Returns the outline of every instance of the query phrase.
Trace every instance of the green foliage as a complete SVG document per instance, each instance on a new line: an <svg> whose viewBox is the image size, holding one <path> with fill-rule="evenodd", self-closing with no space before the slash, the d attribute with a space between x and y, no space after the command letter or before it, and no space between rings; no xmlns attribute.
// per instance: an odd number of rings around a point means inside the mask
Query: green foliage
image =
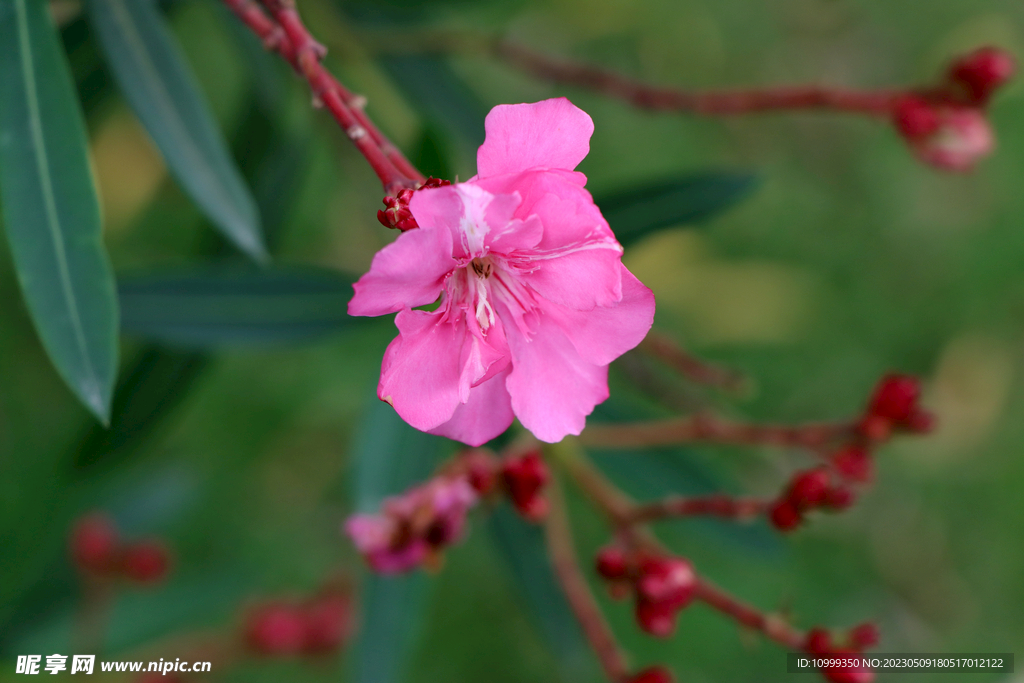
<svg viewBox="0 0 1024 683"><path fill-rule="evenodd" d="M209 109L153 0L87 0L91 20L122 91L154 140L178 180L226 237L256 261L265 261L267 257L255 202L233 161Z"/></svg>
<svg viewBox="0 0 1024 683"><path fill-rule="evenodd" d="M359 321L347 315L347 303L352 294L351 280L329 269L266 268L258 270L238 267L209 266L189 268L172 272L121 278L118 288L122 312L122 329L126 332L171 345L192 348L209 348L228 345L300 342L349 328Z"/></svg>
<svg viewBox="0 0 1024 683"><path fill-rule="evenodd" d="M102 421L108 420L118 355L117 332L118 315L113 276L102 241L99 210L87 155L85 130L72 82L45 4L30 0L11 0L0 5L0 186L6 230L21 289L37 331L55 368L79 399Z"/></svg>
<svg viewBox="0 0 1024 683"><path fill-rule="evenodd" d="M627 246L658 230L679 225L689 225L707 221L745 198L755 186L756 177L748 173L713 171L645 183L595 200L622 245Z"/></svg>

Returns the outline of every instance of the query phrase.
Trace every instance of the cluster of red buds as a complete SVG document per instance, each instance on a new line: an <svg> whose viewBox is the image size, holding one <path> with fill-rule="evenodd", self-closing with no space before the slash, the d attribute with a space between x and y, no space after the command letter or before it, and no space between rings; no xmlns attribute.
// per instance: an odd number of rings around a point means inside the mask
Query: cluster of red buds
<svg viewBox="0 0 1024 683"><path fill-rule="evenodd" d="M612 597L621 598L632 592L634 596L635 617L641 629L654 636L667 637L674 631L676 615L692 601L697 584L697 578L692 566L688 561L682 558L628 551L620 546L614 545L601 549L596 558L596 571L609 582Z"/></svg>
<svg viewBox="0 0 1024 683"><path fill-rule="evenodd" d="M171 563L171 553L163 541L153 538L127 542L121 539L117 526L109 516L101 513L92 513L79 519L72 529L69 541L71 557L76 567L85 575L92 578L123 579L138 583L158 583L167 576Z"/></svg>
<svg viewBox="0 0 1024 683"><path fill-rule="evenodd" d="M993 47L985 47L955 60L950 66L942 83L934 89L911 93L899 98L893 109L894 125L922 162L945 170L966 171L973 167L976 161L991 152L994 146L994 136L985 111L995 92L1012 78L1016 70L1015 60L1008 52Z"/></svg>
<svg viewBox="0 0 1024 683"><path fill-rule="evenodd" d="M246 649L255 655L279 657L324 655L339 651L348 641L353 631L353 612L351 596L347 590L333 588L324 590L304 601L272 600L252 608L245 616L243 633Z"/></svg>
<svg viewBox="0 0 1024 683"><path fill-rule="evenodd" d="M781 496L769 508L769 519L778 530L787 531L797 528L804 520L807 513L814 510L838 511L848 508L855 500L855 486L868 483L873 479L874 464L872 450L874 446L900 431L921 433L929 431L933 424L933 417L919 406L920 384L914 377L893 374L883 377L877 386L862 417L857 423L853 440L832 454L827 464L795 474Z"/></svg>
<svg viewBox="0 0 1024 683"><path fill-rule="evenodd" d="M404 232L418 227L414 217L409 209L409 205L415 190L406 188L402 190L395 196L387 196L382 200L386 208L378 211L377 216L380 223L387 228L397 229ZM441 187L451 185L450 181L429 177L416 190Z"/></svg>
<svg viewBox="0 0 1024 683"><path fill-rule="evenodd" d="M529 521L539 522L547 515L549 505L543 492L550 479L550 472L538 448L522 452L510 452L499 458L482 448L464 453L453 465L453 469L466 471L471 485L481 498L492 498L499 494L506 496L517 512Z"/></svg>
<svg viewBox="0 0 1024 683"><path fill-rule="evenodd" d="M865 623L850 630L847 635L845 644L837 645L832 642L832 636L826 629L814 628L807 632L804 648L807 653L817 657L837 659L845 655L860 654L864 649L878 644L879 636L877 628L872 623ZM832 683L872 683L875 673L869 668L854 666L832 667L819 669L824 678Z"/></svg>
<svg viewBox="0 0 1024 683"><path fill-rule="evenodd" d="M539 451L533 450L524 454L509 456L503 460L500 472L503 489L512 504L521 515L528 520L536 522L542 520L547 514L549 506L548 501L543 492L550 478L550 473Z"/></svg>

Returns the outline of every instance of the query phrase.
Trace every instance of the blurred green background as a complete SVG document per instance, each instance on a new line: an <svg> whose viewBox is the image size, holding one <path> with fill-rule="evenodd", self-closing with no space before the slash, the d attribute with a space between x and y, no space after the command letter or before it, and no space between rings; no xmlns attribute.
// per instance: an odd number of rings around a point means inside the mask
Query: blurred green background
<svg viewBox="0 0 1024 683"><path fill-rule="evenodd" d="M566 95L595 119L591 153L581 166L596 196L707 168L754 172L758 185L739 205L704 225L664 231L628 248L624 261L658 296L657 325L707 357L739 368L757 381L755 395L726 409L733 414L776 421L838 420L857 413L879 375L894 369L926 378L926 406L938 413L939 429L927 438L900 438L881 452L877 484L846 514L824 518L783 539L760 522L748 528L694 521L665 524L663 538L715 582L762 608L786 610L800 625L848 626L872 618L882 627L881 652L1024 652L1024 382L1024 99L1019 82L1000 94L991 111L999 149L971 175L944 175L918 164L887 125L838 114L763 115L717 120L642 112L583 90L546 84L510 69L462 40L448 56L420 55L425 30L508 37L547 52L594 62L654 83L692 88L806 82L878 87L933 81L953 55L990 43L1024 55L1024 4L1007 0L775 0L589 0L398 3L299 1L312 32L330 48L327 66L369 101L368 113L427 173L471 177L485 113L493 105ZM395 330L389 319L367 321L313 343L206 350L162 347L126 336L114 429L105 433L73 398L50 366L32 329L3 243L0 264L0 544L0 680L12 679L16 654L73 652L68 640L80 586L64 550L71 521L92 508L110 511L128 534L160 534L173 545L178 564L166 585L123 592L112 615L104 657L181 657L175 638L200 631L237 632L243 606L262 596L308 593L338 568L362 577L361 564L338 527L355 506L357 473L384 447L402 450L399 480L424 477L448 444L388 438L395 425L374 399L380 359ZM180 0L165 9L260 205L275 263L318 265L358 276L393 234L376 223L380 184L326 113L312 109L305 86L247 36L213 0ZM523 589L506 557L526 530L477 515L466 542L449 553L442 572L397 583L374 581L363 602L367 639L328 662L247 660L196 678L227 681L601 681L571 623L530 609L550 602ZM178 187L103 67L96 40L72 6L61 31L87 116L109 250L119 274L237 259ZM635 629L628 604L603 601L615 629L638 664L665 662L685 681L789 681L783 651L699 606L682 613L674 638L658 642ZM767 495L806 460L794 452L703 448L603 456L597 462L624 487L640 497L713 489ZM569 489L579 551L586 558L608 538L603 522ZM630 407L628 382L614 372L611 414ZM952 679L915 673L913 681ZM972 673L971 681L1008 680Z"/></svg>

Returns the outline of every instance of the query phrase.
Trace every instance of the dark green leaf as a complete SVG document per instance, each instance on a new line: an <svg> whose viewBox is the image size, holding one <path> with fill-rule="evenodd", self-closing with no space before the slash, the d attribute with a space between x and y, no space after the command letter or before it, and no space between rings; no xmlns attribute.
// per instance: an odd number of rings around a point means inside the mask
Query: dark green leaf
<svg viewBox="0 0 1024 683"><path fill-rule="evenodd" d="M494 510L488 521L491 533L500 556L508 567L517 588L522 594L546 642L556 656L561 666L563 679L567 681L585 680L592 667L590 653L578 624L553 573L542 529L536 525L527 523L504 503Z"/></svg>
<svg viewBox="0 0 1024 683"><path fill-rule="evenodd" d="M744 198L755 186L756 176L747 173L721 171L696 174L645 185L597 199L597 203L621 244L625 246L661 229L674 226L697 223L709 219Z"/></svg>
<svg viewBox="0 0 1024 683"><path fill-rule="evenodd" d="M227 238L256 260L263 261L266 256L256 205L229 153L225 142L174 40L152 0L87 0L91 19L121 89L161 151L178 180Z"/></svg>
<svg viewBox="0 0 1024 683"><path fill-rule="evenodd" d="M433 56L409 55L389 55L380 59L380 63L413 105L422 112L427 121L453 139L461 141L475 161L476 150L484 141L484 119L488 111L476 96L451 68L444 58Z"/></svg>
<svg viewBox="0 0 1024 683"><path fill-rule="evenodd" d="M364 619L354 664L356 683L394 683L399 680L403 667L412 653L426 610L430 583L421 571L406 575L393 577L372 575L365 581L362 612ZM356 503L359 512L376 511L386 496L396 494L425 479L432 473L447 442L443 439L419 432L403 422L388 404L374 401L365 420L355 451L356 459L355 469Z"/></svg>
<svg viewBox="0 0 1024 683"><path fill-rule="evenodd" d="M180 346L204 348L235 344L258 344L303 341L345 329L358 320L347 315L347 304L352 295L351 280L336 271L310 268L295 269L275 268L262 270L218 267L208 267L121 278L118 287L122 310L122 329L149 339Z"/></svg>
<svg viewBox="0 0 1024 683"><path fill-rule="evenodd" d="M37 0L4 0L0 5L0 189L7 234L23 295L35 326L52 363L80 400L103 421L107 421L117 365L117 306L113 276L103 244L98 204L89 164L85 128L68 69L45 3Z"/></svg>

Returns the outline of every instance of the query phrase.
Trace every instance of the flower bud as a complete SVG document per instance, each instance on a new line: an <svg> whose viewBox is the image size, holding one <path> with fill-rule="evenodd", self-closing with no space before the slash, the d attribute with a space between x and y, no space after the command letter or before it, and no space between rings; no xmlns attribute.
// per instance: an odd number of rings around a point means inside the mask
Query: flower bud
<svg viewBox="0 0 1024 683"><path fill-rule="evenodd" d="M677 610L687 605L692 599L697 583L696 576L691 564L682 558L666 557L646 558L641 564L636 585L636 591L639 599L668 605Z"/></svg>
<svg viewBox="0 0 1024 683"><path fill-rule="evenodd" d="M546 515L548 507L547 501L541 494L550 477L547 466L541 457L539 451L531 451L523 455L506 458L502 468L502 479L511 502L524 517L532 521L538 521Z"/></svg>
<svg viewBox="0 0 1024 683"><path fill-rule="evenodd" d="M832 650L831 637L828 631L820 627L816 627L809 630L805 636L804 649L811 654L821 654L830 652Z"/></svg>
<svg viewBox="0 0 1024 683"><path fill-rule="evenodd" d="M302 609L305 632L302 652L309 654L322 654L339 650L347 640L352 630L352 608L350 599L345 593L333 592L315 598Z"/></svg>
<svg viewBox="0 0 1024 683"><path fill-rule="evenodd" d="M629 571L629 564L626 554L623 549L615 546L610 546L600 550L596 558L596 570L598 574L604 578L613 581L626 579Z"/></svg>
<svg viewBox="0 0 1024 683"><path fill-rule="evenodd" d="M665 603L637 599L635 606L635 614L637 622L642 630L654 636L664 638L671 635L675 627L675 620L678 610Z"/></svg>
<svg viewBox="0 0 1024 683"><path fill-rule="evenodd" d="M286 656L299 653L305 645L306 631L306 622L301 611L294 606L283 603L268 603L257 608L248 615L245 625L245 639L248 646L254 653L261 655Z"/></svg>
<svg viewBox="0 0 1024 683"><path fill-rule="evenodd" d="M865 447L858 445L850 445L838 451L832 458L832 463L841 476L853 482L864 483L871 481L873 477L874 463L870 453Z"/></svg>
<svg viewBox="0 0 1024 683"><path fill-rule="evenodd" d="M662 666L653 666L642 670L627 679L628 683L673 683L674 679L670 671L666 668Z"/></svg>
<svg viewBox="0 0 1024 683"><path fill-rule="evenodd" d="M789 499L798 510L807 510L819 506L826 500L830 487L830 476L827 470L820 467L797 474L794 478L789 488Z"/></svg>
<svg viewBox="0 0 1024 683"><path fill-rule="evenodd" d="M169 570L171 559L170 552L164 543L158 540L152 539L135 542L124 549L121 561L121 567L124 574L128 579L142 583L153 583L158 582L165 578Z"/></svg>
<svg viewBox="0 0 1024 683"><path fill-rule="evenodd" d="M119 543L118 531L112 519L101 513L93 513L79 519L75 524L70 536L70 554L78 569L89 573L100 574L112 571L116 565Z"/></svg>
<svg viewBox="0 0 1024 683"><path fill-rule="evenodd" d="M408 207L414 193L414 189L402 189L395 197L388 196L383 199L385 210L379 210L377 216L380 223L386 227L406 231L419 227ZM428 178L418 189L436 188L450 185L451 181Z"/></svg>
<svg viewBox="0 0 1024 683"><path fill-rule="evenodd" d="M950 83L961 88L968 104L985 105L997 89L1011 79L1016 70L1016 64L1012 55L1006 51L995 47L984 47L958 59L951 64L947 77Z"/></svg>
<svg viewBox="0 0 1024 683"><path fill-rule="evenodd" d="M774 503L769 510L769 518L772 524L780 531L790 531L795 529L802 523L803 519L801 512L792 503L788 498L782 498Z"/></svg>
<svg viewBox="0 0 1024 683"><path fill-rule="evenodd" d="M877 645L880 639L880 635L877 626L871 622L866 622L851 629L848 635L848 641L851 648L858 651Z"/></svg>

